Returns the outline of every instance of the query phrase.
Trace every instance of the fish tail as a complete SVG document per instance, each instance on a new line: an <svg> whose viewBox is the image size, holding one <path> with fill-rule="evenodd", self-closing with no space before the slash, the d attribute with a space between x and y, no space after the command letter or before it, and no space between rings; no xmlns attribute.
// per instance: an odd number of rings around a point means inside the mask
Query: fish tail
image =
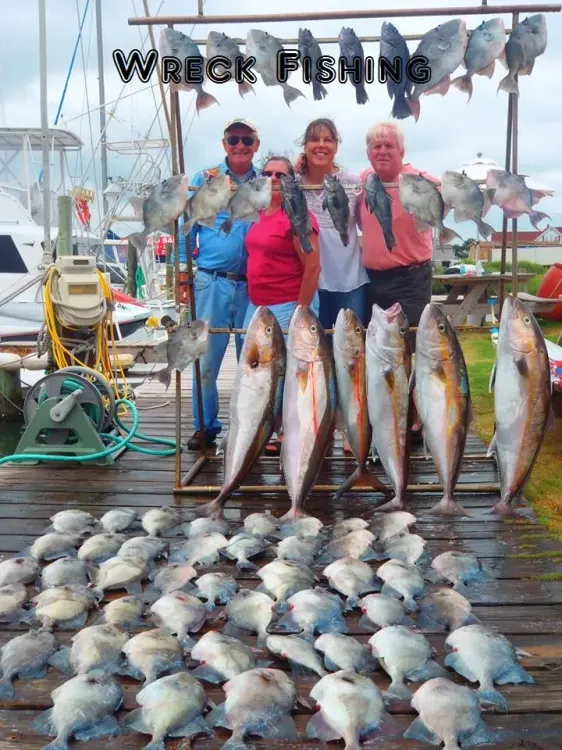
<svg viewBox="0 0 562 750"><path fill-rule="evenodd" d="M396 245L396 241L393 234L391 227L386 229L383 228L383 233L387 250L391 251Z"/></svg>
<svg viewBox="0 0 562 750"><path fill-rule="evenodd" d="M165 750L165 746L164 741L161 739L156 741L152 741L145 746L142 750Z"/></svg>
<svg viewBox="0 0 562 750"><path fill-rule="evenodd" d="M429 510L430 515L431 514L437 513L445 515L460 515L470 517L470 514L451 496L446 494L440 501Z"/></svg>
<svg viewBox="0 0 562 750"><path fill-rule="evenodd" d="M468 94L467 104L471 98L473 93L473 89L472 76L468 73L464 75L456 78L450 83L454 86L461 91Z"/></svg>
<svg viewBox="0 0 562 750"><path fill-rule="evenodd" d="M249 82L245 81L244 81L238 84L239 95L240 94L243 99L245 95L249 93L254 93L255 96L255 91L253 87Z"/></svg>
<svg viewBox="0 0 562 750"><path fill-rule="evenodd" d="M539 230L539 227L537 225L541 221L545 219L551 219L550 215L537 211L532 210L529 216L530 220L535 229Z"/></svg>
<svg viewBox="0 0 562 750"><path fill-rule="evenodd" d="M15 691L13 686L11 677L4 675L0 681L0 698L13 698L15 694Z"/></svg>
<svg viewBox="0 0 562 750"><path fill-rule="evenodd" d="M200 89L197 94L196 103L196 108L197 114L201 110L209 107L216 103L219 104L218 100L210 94Z"/></svg>
<svg viewBox="0 0 562 750"><path fill-rule="evenodd" d="M376 513L383 512L393 512L399 510L403 510L407 507L402 496L395 495L393 499L376 508Z"/></svg>
<svg viewBox="0 0 562 750"><path fill-rule="evenodd" d="M342 484L338 489L334 495L334 499L338 499L342 497L345 493L357 483L365 471L362 467L358 466L354 471Z"/></svg>
<svg viewBox="0 0 562 750"><path fill-rule="evenodd" d="M415 122L417 122L419 118L421 109L419 99L415 99L411 97L406 97L406 101L410 109L412 115L414 116Z"/></svg>
<svg viewBox="0 0 562 750"><path fill-rule="evenodd" d="M229 235L231 230L232 230L233 224L233 218L229 218L224 221L219 230L219 232L222 231L227 235Z"/></svg>
<svg viewBox="0 0 562 750"><path fill-rule="evenodd" d="M481 689L477 691L478 698L481 703L488 704L495 706L506 713L508 712L508 706L507 701L503 695L493 687L486 689Z"/></svg>
<svg viewBox="0 0 562 750"><path fill-rule="evenodd" d="M297 89L286 84L283 87L283 94L286 104L290 107L291 103L301 96L306 99L305 95Z"/></svg>
<svg viewBox="0 0 562 750"><path fill-rule="evenodd" d="M493 227L480 219L476 221L479 233L486 239L488 239L494 231Z"/></svg>
<svg viewBox="0 0 562 750"><path fill-rule="evenodd" d="M319 101L323 99L327 96L327 91L323 85L319 81L315 80L312 82L313 92L313 96L314 100Z"/></svg>
<svg viewBox="0 0 562 750"><path fill-rule="evenodd" d="M363 82L356 87L356 98L357 104L365 104L370 100L363 84Z"/></svg>
<svg viewBox="0 0 562 750"><path fill-rule="evenodd" d="M255 564L248 560L239 560L236 565L237 569L241 572L248 571L254 571L258 569Z"/></svg>
<svg viewBox="0 0 562 750"><path fill-rule="evenodd" d="M453 240L457 239L462 241L462 238L453 230L447 227L443 226L440 232L440 241L442 245L450 244Z"/></svg>
<svg viewBox="0 0 562 750"><path fill-rule="evenodd" d="M510 70L510 72L499 83L497 91L502 91L514 94L519 97L519 91L518 84Z"/></svg>
<svg viewBox="0 0 562 750"><path fill-rule="evenodd" d="M166 387L167 391L171 383L171 369L168 365L167 367L162 369L158 371L156 375L156 379Z"/></svg>
<svg viewBox="0 0 562 750"><path fill-rule="evenodd" d="M146 236L141 232L137 232L129 235L126 239L133 244L137 251L141 254L145 251L146 247Z"/></svg>
<svg viewBox="0 0 562 750"><path fill-rule="evenodd" d="M222 501L225 496L221 492L216 499L201 506L197 507L196 511L198 516L208 517L214 520L219 520L223 518L223 503Z"/></svg>
<svg viewBox="0 0 562 750"><path fill-rule="evenodd" d="M402 93L402 95L396 97L394 101L392 112L392 116L397 119L406 119L412 115L412 111L405 97Z"/></svg>
<svg viewBox="0 0 562 750"><path fill-rule="evenodd" d="M58 737L42 749L44 750L69 750L68 741L64 739L60 739Z"/></svg>

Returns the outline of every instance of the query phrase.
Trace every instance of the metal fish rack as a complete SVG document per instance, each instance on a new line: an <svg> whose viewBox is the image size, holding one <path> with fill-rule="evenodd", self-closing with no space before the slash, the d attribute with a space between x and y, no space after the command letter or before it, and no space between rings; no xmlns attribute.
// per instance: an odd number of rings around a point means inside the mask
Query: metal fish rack
<svg viewBox="0 0 562 750"><path fill-rule="evenodd" d="M390 18L452 17L511 14L512 29L519 23L521 13L559 13L562 9L561 4L511 4L488 6L487 0L470 6L372 9L326 11L274 14L204 15L203 0L198 0L198 15L148 16L148 3L144 3L146 16L128 18L129 25L149 27L152 44L155 48L151 27L165 25L172 29L176 25L215 25L242 23L268 23ZM181 469L182 413L181 374L176 371L176 437L175 494L218 494L220 485L204 486L192 484L207 462L221 460L217 456L207 456L203 446L200 455L190 471L183 478ZM160 89L170 136L173 175L184 174L185 169L179 93L170 91L168 107L158 70ZM508 99L506 134L505 170L517 174L519 157L518 148L518 96L510 93ZM512 291L515 296L518 291L517 218L511 220L512 272ZM190 247L188 248L187 261L189 300L192 318L196 319L196 306L193 285L193 266ZM238 492L246 493L287 491L285 485L252 486L246 485L239 488ZM505 277L508 225L508 220L504 215L502 231L501 276ZM497 491L498 485L471 485L457 485L456 492L484 492ZM200 365L197 359L194 364L195 372L196 395L199 413L203 415ZM179 254L175 252L175 298L178 312L180 308ZM408 492L440 491L440 485L410 485ZM317 485L312 490L331 492L338 490L338 485ZM502 277L500 284L499 306L500 312L505 298L505 281ZM178 247L178 223L176 220L174 230L176 247ZM336 38L319 38L320 42L333 43ZM355 487L354 491L374 491L369 487ZM380 37L360 37L364 41L377 41ZM347 461L346 457L328 457L332 461ZM321 189L322 186L311 185L304 189ZM284 43L295 43L294 39L283 39ZM211 334L217 333L223 329L211 329ZM202 45L207 40L195 40ZM406 38L419 38L418 34Z"/></svg>

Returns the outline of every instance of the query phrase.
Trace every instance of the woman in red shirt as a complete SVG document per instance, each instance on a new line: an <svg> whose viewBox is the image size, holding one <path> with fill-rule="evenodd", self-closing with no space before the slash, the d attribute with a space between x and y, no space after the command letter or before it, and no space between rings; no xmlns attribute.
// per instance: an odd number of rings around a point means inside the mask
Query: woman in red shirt
<svg viewBox="0 0 562 750"><path fill-rule="evenodd" d="M245 244L248 256L247 275L249 302L243 328L247 328L257 307L264 306L270 309L282 329L287 329L294 311L297 305L307 305L319 316L318 282L320 273L318 229L317 220L309 210L309 215L312 228L309 239L314 251L305 253L297 236L293 234L288 216L281 208L282 194L280 190L273 190L271 202L268 208L261 212L259 221L253 224L246 235ZM262 175L271 177L273 188L280 185L280 175L295 176L292 164L287 158L280 156L270 156L263 167ZM279 440L273 440L266 449L268 453L279 453Z"/></svg>

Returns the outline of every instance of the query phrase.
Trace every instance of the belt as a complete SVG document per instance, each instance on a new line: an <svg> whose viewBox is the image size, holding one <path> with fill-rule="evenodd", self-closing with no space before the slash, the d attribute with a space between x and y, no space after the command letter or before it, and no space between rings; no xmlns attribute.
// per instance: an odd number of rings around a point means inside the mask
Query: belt
<svg viewBox="0 0 562 750"><path fill-rule="evenodd" d="M208 274L215 275L219 277L234 281L247 281L247 277L243 274L239 274L212 269L208 269L202 268L198 266L196 271L201 271Z"/></svg>

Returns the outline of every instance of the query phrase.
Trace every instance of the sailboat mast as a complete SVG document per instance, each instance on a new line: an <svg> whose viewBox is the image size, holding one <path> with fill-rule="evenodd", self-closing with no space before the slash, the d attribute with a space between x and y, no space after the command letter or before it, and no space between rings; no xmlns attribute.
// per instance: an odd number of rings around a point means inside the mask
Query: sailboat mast
<svg viewBox="0 0 562 750"><path fill-rule="evenodd" d="M104 66L103 55L103 44L102 21L101 0L96 0L96 20L97 42L98 75L99 93L100 137L101 169L102 200L104 220L108 212L108 204L107 197L104 192L107 186L107 172L106 123L105 100Z"/></svg>
<svg viewBox="0 0 562 750"><path fill-rule="evenodd" d="M47 97L47 51L46 28L46 0L39 0L39 35L40 57L40 98L41 120L42 164L43 172L42 176L43 194L43 217L44 231L43 264L52 262L51 243L51 230L50 226L51 212L49 135Z"/></svg>

